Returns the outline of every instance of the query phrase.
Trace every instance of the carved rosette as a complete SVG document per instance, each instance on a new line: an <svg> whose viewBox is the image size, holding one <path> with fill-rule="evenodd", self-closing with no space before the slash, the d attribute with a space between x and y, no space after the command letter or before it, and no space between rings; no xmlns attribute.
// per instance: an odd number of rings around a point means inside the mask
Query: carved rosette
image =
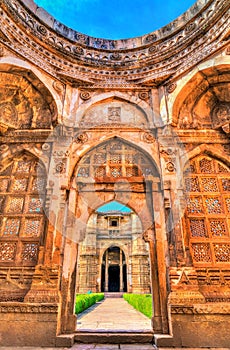
<svg viewBox="0 0 230 350"><path fill-rule="evenodd" d="M80 94L80 98L84 101L89 100L91 98L91 94L87 91L81 91Z"/></svg>
<svg viewBox="0 0 230 350"><path fill-rule="evenodd" d="M225 55L230 55L230 44L226 49L225 53L227 54Z"/></svg>
<svg viewBox="0 0 230 350"><path fill-rule="evenodd" d="M77 55L84 55L84 49L82 47L78 46L74 46L73 49L73 53Z"/></svg>
<svg viewBox="0 0 230 350"><path fill-rule="evenodd" d="M88 137L87 133L83 133L76 135L74 139L74 143L75 142L79 144L83 144L88 141Z"/></svg>
<svg viewBox="0 0 230 350"><path fill-rule="evenodd" d="M174 172L176 170L175 166L173 162L168 162L166 165L166 170L169 172Z"/></svg>
<svg viewBox="0 0 230 350"><path fill-rule="evenodd" d="M176 89L177 85L176 83L172 83L168 85L167 86L166 88L168 93L170 94L171 93Z"/></svg>
<svg viewBox="0 0 230 350"><path fill-rule="evenodd" d="M48 32L46 28L44 26L40 25L38 25L37 28L37 30L41 35L46 36Z"/></svg>
<svg viewBox="0 0 230 350"><path fill-rule="evenodd" d="M187 34L193 31L193 29L194 31L196 27L196 23L194 22L189 23L187 26L186 26L184 30L185 32L185 34Z"/></svg>
<svg viewBox="0 0 230 350"><path fill-rule="evenodd" d="M150 133L146 132L145 131L142 135L142 140L147 143L154 143L156 141L154 136Z"/></svg>
<svg viewBox="0 0 230 350"><path fill-rule="evenodd" d="M59 81L56 81L56 79L53 83L53 88L60 94L62 94L64 90L64 84Z"/></svg>
<svg viewBox="0 0 230 350"><path fill-rule="evenodd" d="M157 40L157 35L155 34L150 34L145 38L145 42L148 43L153 42Z"/></svg>
<svg viewBox="0 0 230 350"><path fill-rule="evenodd" d="M158 46L156 45L154 45L149 48L149 53L151 54L157 52Z"/></svg>
<svg viewBox="0 0 230 350"><path fill-rule="evenodd" d="M122 55L119 53L114 53L110 55L110 59L113 60L118 61L122 59Z"/></svg>
<svg viewBox="0 0 230 350"><path fill-rule="evenodd" d="M148 100L149 96L149 95L148 91L142 91L141 93L140 91L138 95L140 99L144 100Z"/></svg>

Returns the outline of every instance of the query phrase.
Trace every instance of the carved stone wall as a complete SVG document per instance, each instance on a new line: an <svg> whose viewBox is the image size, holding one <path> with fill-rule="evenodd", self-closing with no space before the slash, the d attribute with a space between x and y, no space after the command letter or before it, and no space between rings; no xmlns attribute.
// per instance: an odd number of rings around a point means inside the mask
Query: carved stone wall
<svg viewBox="0 0 230 350"><path fill-rule="evenodd" d="M60 344L58 335L75 334L77 318L74 314L75 291L84 288L78 271L92 265L91 287L96 289L95 282L99 273L97 266L112 242L119 247L119 240L116 236L107 244L107 239L87 226L100 206L115 200L131 208L141 222L136 239L132 239L135 233L120 240L132 248L122 251L130 259L129 266L135 272L132 277L136 290L147 292L147 286L151 288L154 310L152 321L156 344L162 346L227 347L229 320L227 303L230 299L229 178L230 161L229 128L230 81L229 0L199 0L183 15L168 25L143 37L118 41L92 38L67 28L40 9L33 1L3 0L1 4L0 29L0 288L1 345L6 346L52 346ZM61 338L62 345L70 345L74 335ZM36 337L30 333L36 328Z"/></svg>

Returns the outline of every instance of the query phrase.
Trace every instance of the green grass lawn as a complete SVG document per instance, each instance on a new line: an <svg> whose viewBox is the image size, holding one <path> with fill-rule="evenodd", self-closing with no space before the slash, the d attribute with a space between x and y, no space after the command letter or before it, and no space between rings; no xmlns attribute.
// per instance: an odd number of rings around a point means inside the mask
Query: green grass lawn
<svg viewBox="0 0 230 350"><path fill-rule="evenodd" d="M139 311L149 318L153 317L152 316L152 298L151 294L124 294L123 297L125 300L137 310Z"/></svg>
<svg viewBox="0 0 230 350"><path fill-rule="evenodd" d="M95 304L95 303L104 299L104 293L89 293L85 294L77 294L76 298L75 309L75 313L78 314L82 312L91 306Z"/></svg>

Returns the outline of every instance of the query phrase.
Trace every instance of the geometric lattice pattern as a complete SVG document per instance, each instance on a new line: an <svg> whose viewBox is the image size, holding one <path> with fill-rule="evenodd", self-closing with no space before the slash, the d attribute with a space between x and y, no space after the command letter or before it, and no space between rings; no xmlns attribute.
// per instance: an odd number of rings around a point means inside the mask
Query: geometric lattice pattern
<svg viewBox="0 0 230 350"><path fill-rule="evenodd" d="M230 244L214 244L214 248L215 256L217 262L230 262Z"/></svg>
<svg viewBox="0 0 230 350"><path fill-rule="evenodd" d="M154 175L156 172L153 166L148 159L134 148L122 142L117 140L106 142L106 143L97 147L82 158L76 171L76 176L86 178L86 177L99 178L107 177L116 178L127 177L125 178L140 177L144 175Z"/></svg>
<svg viewBox="0 0 230 350"><path fill-rule="evenodd" d="M208 237L207 228L206 230L205 224L205 220L203 219L192 219L191 217L190 222L190 229L192 237Z"/></svg>
<svg viewBox="0 0 230 350"><path fill-rule="evenodd" d="M6 262L10 262L14 260L16 255L16 251L17 245L15 242L0 242L0 261Z"/></svg>
<svg viewBox="0 0 230 350"><path fill-rule="evenodd" d="M39 247L37 243L26 243L23 245L22 254L22 259L23 261L34 262L36 263L38 254L38 249Z"/></svg>
<svg viewBox="0 0 230 350"><path fill-rule="evenodd" d="M33 156L25 155L17 158L5 169L0 174L0 223L0 262L8 263L12 265L32 265L36 264L38 253L39 243L43 228L43 199L45 194L46 180L44 169Z"/></svg>
<svg viewBox="0 0 230 350"><path fill-rule="evenodd" d="M208 243L198 243L194 244L193 242L192 246L193 252L193 258L195 262L200 262L202 263L207 262L211 262L211 254L210 247Z"/></svg>
<svg viewBox="0 0 230 350"><path fill-rule="evenodd" d="M40 233L41 219L35 218L31 218L33 219L27 219L25 220L25 224L23 232L23 236L24 235L28 237L29 236L39 236Z"/></svg>
<svg viewBox="0 0 230 350"><path fill-rule="evenodd" d="M213 237L219 237L226 236L227 234L226 225L225 220L221 219L210 219L209 221L210 227L210 231Z"/></svg>
<svg viewBox="0 0 230 350"><path fill-rule="evenodd" d="M200 156L193 159L191 163L187 165L184 173L185 179L185 185L187 201L186 219L190 234L190 246L194 264L200 264L210 266L214 266L218 264L230 263L230 240L229 236L230 212L230 171L226 165L208 156Z"/></svg>
<svg viewBox="0 0 230 350"><path fill-rule="evenodd" d="M20 224L20 219L14 218L7 218L5 221L5 226L3 230L3 234L6 235L10 235L17 236L19 232Z"/></svg>

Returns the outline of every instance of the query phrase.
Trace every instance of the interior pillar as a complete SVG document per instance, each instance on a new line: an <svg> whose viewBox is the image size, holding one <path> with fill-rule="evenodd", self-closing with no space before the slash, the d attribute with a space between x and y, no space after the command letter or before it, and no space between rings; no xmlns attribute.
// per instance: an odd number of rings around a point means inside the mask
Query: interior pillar
<svg viewBox="0 0 230 350"><path fill-rule="evenodd" d="M123 260L122 251L120 248L120 292L124 291L123 290Z"/></svg>
<svg viewBox="0 0 230 350"><path fill-rule="evenodd" d="M144 240L149 243L150 264L151 282L151 288L153 303L153 313L152 322L153 330L156 332L162 332L162 322L161 307L160 302L159 287L159 283L157 267L156 248L154 240L154 230L155 229L151 228L145 231L143 235Z"/></svg>
<svg viewBox="0 0 230 350"><path fill-rule="evenodd" d="M108 293L108 250L106 250L105 265L105 289L104 287L106 293L107 291Z"/></svg>

